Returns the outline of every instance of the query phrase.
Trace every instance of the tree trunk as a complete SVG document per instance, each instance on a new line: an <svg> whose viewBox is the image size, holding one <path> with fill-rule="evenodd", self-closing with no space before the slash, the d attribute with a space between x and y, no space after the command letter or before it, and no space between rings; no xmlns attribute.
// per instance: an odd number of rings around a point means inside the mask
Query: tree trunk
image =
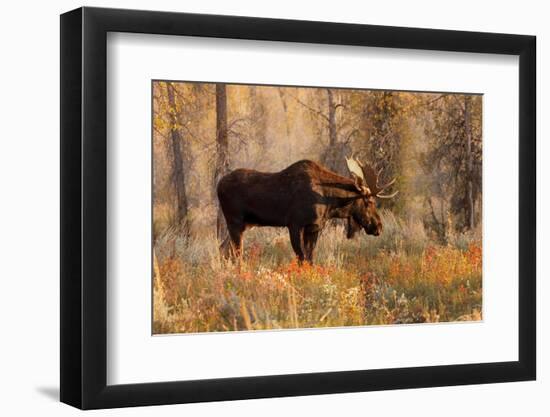
<svg viewBox="0 0 550 417"><path fill-rule="evenodd" d="M227 115L227 96L225 84L216 84L216 149L217 155L214 178L215 187L221 178L229 172L229 157L228 138ZM217 221L216 230L218 241L222 243L227 236L227 229L225 219L220 208L218 207Z"/></svg>
<svg viewBox="0 0 550 417"><path fill-rule="evenodd" d="M291 159L292 157L292 142L290 136L290 129L288 117L289 117L288 112L288 108L286 100L283 89L279 87L278 90L279 96L281 101L285 116L286 133L287 137L288 145L288 165L290 165L292 161Z"/></svg>
<svg viewBox="0 0 550 417"><path fill-rule="evenodd" d="M465 96L464 118L466 138L467 182L468 226L471 231L475 225L475 203L473 193L473 163L472 140L471 111L471 96Z"/></svg>
<svg viewBox="0 0 550 417"><path fill-rule="evenodd" d="M329 122L329 146L333 147L336 145L337 141L336 118L336 106L334 102L334 98L332 90L327 89L328 98Z"/></svg>
<svg viewBox="0 0 550 417"><path fill-rule="evenodd" d="M187 219L188 211L188 202L185 187L185 175L181 147L183 139L178 123L177 113L175 99L174 86L170 83L166 83L167 93L169 105L170 130L170 134L172 154L172 178L175 190L176 198L176 223L181 226L186 234L188 231Z"/></svg>
<svg viewBox="0 0 550 417"><path fill-rule="evenodd" d="M325 163L330 170L335 170L337 165L337 138L336 115L336 110L337 106L334 102L333 90L327 88L328 102L328 111L329 143L326 155Z"/></svg>
<svg viewBox="0 0 550 417"><path fill-rule="evenodd" d="M265 108L262 96L257 94L257 86L250 86L250 115L252 122L252 138L257 144L260 150L259 154L260 158L256 163L257 169L261 170L265 170L269 169L269 161L265 156L268 151L268 147L266 134L267 128L267 122Z"/></svg>

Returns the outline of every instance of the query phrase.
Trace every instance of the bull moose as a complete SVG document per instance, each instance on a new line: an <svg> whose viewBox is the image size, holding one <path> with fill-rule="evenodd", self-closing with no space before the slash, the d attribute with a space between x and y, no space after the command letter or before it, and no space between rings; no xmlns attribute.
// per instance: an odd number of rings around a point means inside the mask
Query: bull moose
<svg viewBox="0 0 550 417"><path fill-rule="evenodd" d="M347 235L351 236L362 227L367 234L377 236L382 232L382 222L376 210L376 198L393 198L398 192L386 196L382 192L394 183L395 179L382 186L378 184L379 174L369 164L362 164L353 158L345 158L350 174L349 178L333 172L313 161L301 160L276 173L265 173L247 169L237 169L222 177L217 186L217 193L221 209L225 218L233 253L237 256L241 256L243 234L246 229L255 226L288 227L291 244L300 262L313 260L313 253L320 233L331 218L348 219Z"/></svg>

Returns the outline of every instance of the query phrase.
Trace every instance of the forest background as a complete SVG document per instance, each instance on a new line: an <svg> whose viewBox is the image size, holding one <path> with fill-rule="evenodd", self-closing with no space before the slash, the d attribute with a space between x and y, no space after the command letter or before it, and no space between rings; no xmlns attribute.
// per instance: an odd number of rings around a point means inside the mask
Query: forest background
<svg viewBox="0 0 550 417"><path fill-rule="evenodd" d="M481 319L482 122L482 95L343 89L292 87L153 81L153 246L155 266L153 327L155 333L170 333L448 321ZM221 177L237 167L276 172L301 159L311 159L340 174L349 176L344 158L352 155L381 171L381 182L396 177L397 198L379 203L385 229L381 237L360 236L348 241L338 220L322 232L314 266L296 264L285 229L261 228L245 233L244 265L238 265L220 256L219 246L225 236L225 222L218 206L215 186Z"/></svg>

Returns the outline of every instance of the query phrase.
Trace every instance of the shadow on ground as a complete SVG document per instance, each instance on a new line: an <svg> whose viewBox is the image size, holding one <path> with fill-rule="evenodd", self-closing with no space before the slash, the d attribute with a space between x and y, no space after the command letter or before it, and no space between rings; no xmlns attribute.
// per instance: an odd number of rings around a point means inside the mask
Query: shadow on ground
<svg viewBox="0 0 550 417"><path fill-rule="evenodd" d="M46 387L36 387L36 391L49 399L57 402L59 399L60 394L59 387L55 386L48 386Z"/></svg>

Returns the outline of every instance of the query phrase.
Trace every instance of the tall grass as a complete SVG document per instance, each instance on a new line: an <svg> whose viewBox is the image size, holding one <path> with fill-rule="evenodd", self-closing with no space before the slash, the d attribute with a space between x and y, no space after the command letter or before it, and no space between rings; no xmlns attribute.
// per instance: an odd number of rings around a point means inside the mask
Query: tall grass
<svg viewBox="0 0 550 417"><path fill-rule="evenodd" d="M395 218L390 212L382 212L384 231L380 237L360 235L348 240L342 226L327 227L320 237L315 254L315 265L298 265L290 246L287 229L259 228L246 232L243 261L239 263L220 257L219 244L211 234L185 241L174 229L167 228L157 236L155 247L154 310L153 333L168 333L322 327L471 320L480 320L482 288L481 269L481 242L479 232L453 236L445 246L438 244L428 236L420 222Z"/></svg>

